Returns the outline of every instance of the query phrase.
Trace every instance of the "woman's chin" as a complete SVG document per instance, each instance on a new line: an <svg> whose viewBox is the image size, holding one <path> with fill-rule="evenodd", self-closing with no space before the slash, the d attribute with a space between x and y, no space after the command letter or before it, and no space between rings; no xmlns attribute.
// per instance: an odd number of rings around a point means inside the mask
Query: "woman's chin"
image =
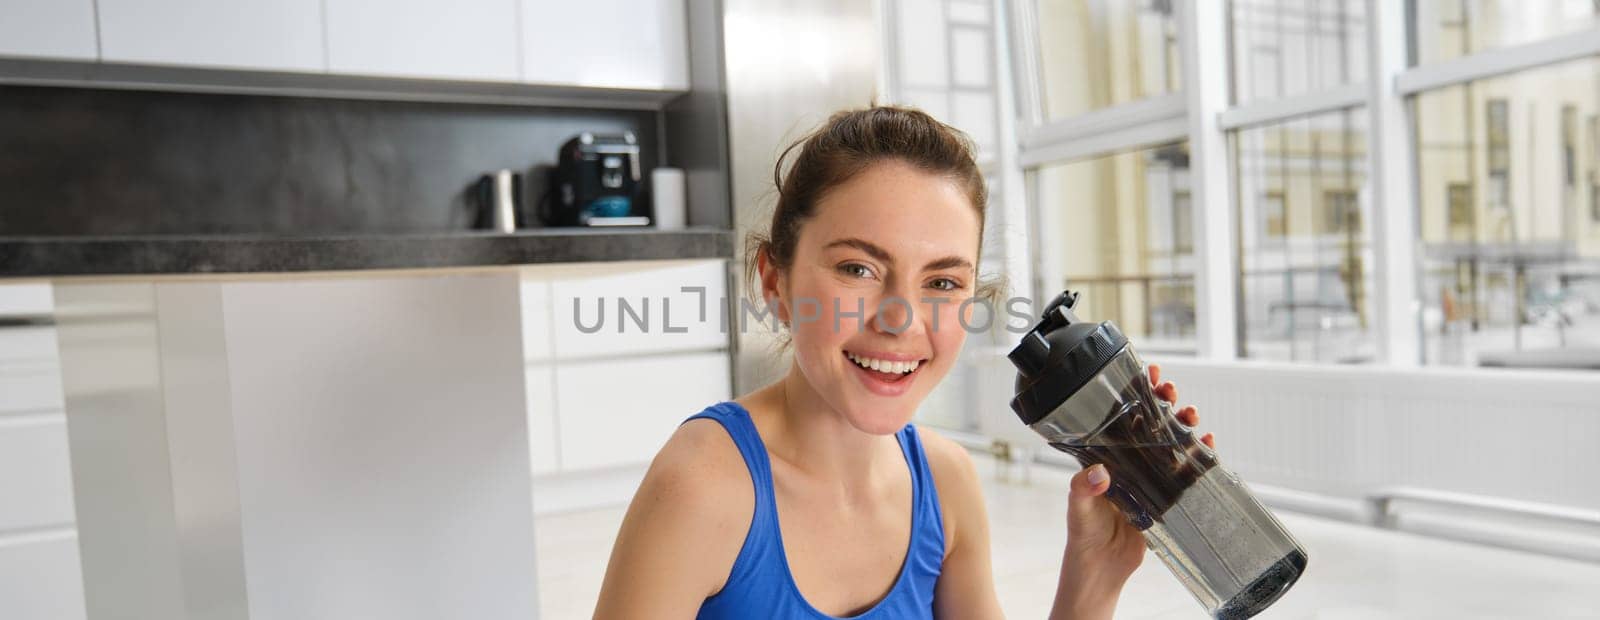
<svg viewBox="0 0 1600 620"><path fill-rule="evenodd" d="M905 411L901 411L893 407L869 407L858 408L846 416L852 426L861 432L877 435L889 435L899 431L910 423L915 414L915 408L911 408Z"/></svg>

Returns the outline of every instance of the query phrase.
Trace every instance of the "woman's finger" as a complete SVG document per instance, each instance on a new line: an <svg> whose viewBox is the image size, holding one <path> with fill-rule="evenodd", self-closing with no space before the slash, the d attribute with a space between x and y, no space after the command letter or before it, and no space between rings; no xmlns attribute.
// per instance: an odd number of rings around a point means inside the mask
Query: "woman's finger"
<svg viewBox="0 0 1600 620"><path fill-rule="evenodd" d="M1148 373L1150 377L1152 386L1156 386L1160 385L1160 367L1156 364L1150 364L1149 367Z"/></svg>
<svg viewBox="0 0 1600 620"><path fill-rule="evenodd" d="M1155 389L1155 396L1175 405L1177 401L1177 389L1174 383L1170 382L1166 382L1158 385Z"/></svg>
<svg viewBox="0 0 1600 620"><path fill-rule="evenodd" d="M1207 433L1201 437L1201 441L1210 448L1215 449L1214 436L1212 433Z"/></svg>
<svg viewBox="0 0 1600 620"><path fill-rule="evenodd" d="M1194 406L1187 406L1180 410L1176 417L1184 424L1191 427L1198 426L1199 420L1197 410Z"/></svg>

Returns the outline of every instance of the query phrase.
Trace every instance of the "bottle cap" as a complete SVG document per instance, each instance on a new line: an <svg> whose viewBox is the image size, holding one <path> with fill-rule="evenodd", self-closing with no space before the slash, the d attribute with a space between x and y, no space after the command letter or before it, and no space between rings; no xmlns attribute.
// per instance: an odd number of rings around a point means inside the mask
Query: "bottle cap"
<svg viewBox="0 0 1600 620"><path fill-rule="evenodd" d="M1082 321L1072 312L1079 295L1069 290L1058 295L1043 311L1040 322L1032 327L1008 356L1018 371L1011 407L1025 425L1032 425L1052 412L1089 381L1128 344L1128 338L1111 322L1090 323Z"/></svg>

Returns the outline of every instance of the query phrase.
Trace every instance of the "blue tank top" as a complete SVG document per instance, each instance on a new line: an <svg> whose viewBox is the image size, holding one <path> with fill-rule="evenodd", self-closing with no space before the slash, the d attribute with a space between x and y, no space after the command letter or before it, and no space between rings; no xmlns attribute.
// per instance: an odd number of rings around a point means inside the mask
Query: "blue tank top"
<svg viewBox="0 0 1600 620"><path fill-rule="evenodd" d="M718 421L731 436L746 464L754 484L755 508L746 538L722 590L704 601L696 618L703 620L767 618L780 619L835 619L811 606L803 597L790 572L780 533L768 452L747 410L734 401L723 401L688 419L707 418ZM917 431L909 424L895 434L912 474L913 509L910 542L899 576L887 595L867 611L849 618L862 620L894 618L932 618L934 588L941 571L944 549L944 535L937 493Z"/></svg>

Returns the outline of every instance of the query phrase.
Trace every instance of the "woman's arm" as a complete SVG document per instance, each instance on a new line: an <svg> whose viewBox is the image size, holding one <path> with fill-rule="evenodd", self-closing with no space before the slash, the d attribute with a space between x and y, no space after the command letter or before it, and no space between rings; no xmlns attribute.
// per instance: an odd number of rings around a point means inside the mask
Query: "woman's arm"
<svg viewBox="0 0 1600 620"><path fill-rule="evenodd" d="M1141 533L1133 527L1112 503L1099 499L1109 487L1109 477L1104 467L1097 465L1080 471L1072 477L1070 484L1068 514L1068 539L1050 618L1054 620L1095 620L1112 618L1123 585L1141 563L1146 549Z"/></svg>
<svg viewBox="0 0 1600 620"><path fill-rule="evenodd" d="M595 613L595 619L693 619L705 598L720 590L738 554L754 510L754 494L748 473L735 446L716 421L701 419L684 423L656 456L627 511L609 561Z"/></svg>

